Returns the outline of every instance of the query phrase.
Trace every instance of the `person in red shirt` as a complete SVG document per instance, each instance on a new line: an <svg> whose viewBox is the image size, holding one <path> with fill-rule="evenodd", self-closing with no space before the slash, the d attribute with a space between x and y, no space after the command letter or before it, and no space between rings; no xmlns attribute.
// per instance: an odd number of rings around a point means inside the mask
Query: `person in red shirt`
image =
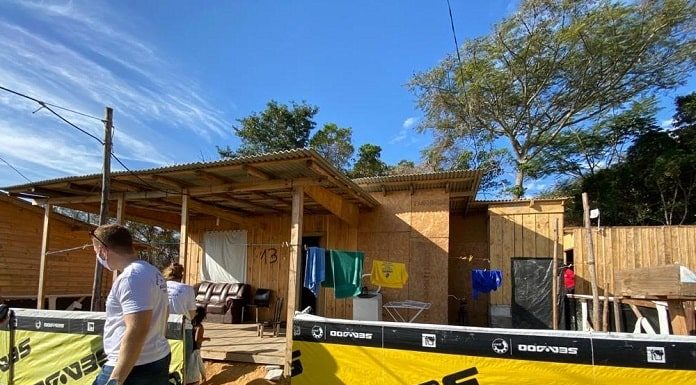
<svg viewBox="0 0 696 385"><path fill-rule="evenodd" d="M575 275L574 270L570 267L566 267L564 273L564 280L565 286L567 293L572 294L574 293L575 283Z"/></svg>

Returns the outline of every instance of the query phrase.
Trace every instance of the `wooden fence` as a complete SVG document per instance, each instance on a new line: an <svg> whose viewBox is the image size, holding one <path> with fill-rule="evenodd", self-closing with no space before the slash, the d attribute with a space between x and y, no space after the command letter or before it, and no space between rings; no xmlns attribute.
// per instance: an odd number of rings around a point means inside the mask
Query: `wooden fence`
<svg viewBox="0 0 696 385"><path fill-rule="evenodd" d="M597 270L597 281L601 296L606 289L610 294L614 294L616 272L622 269L649 267L672 264L681 264L696 272L696 226L641 226L639 227L605 227L600 229L592 228L593 243ZM587 250L585 238L586 230L582 228L566 229L566 234L572 233L574 261L576 277L576 294L587 294L591 292L590 286L589 271L587 263Z"/></svg>

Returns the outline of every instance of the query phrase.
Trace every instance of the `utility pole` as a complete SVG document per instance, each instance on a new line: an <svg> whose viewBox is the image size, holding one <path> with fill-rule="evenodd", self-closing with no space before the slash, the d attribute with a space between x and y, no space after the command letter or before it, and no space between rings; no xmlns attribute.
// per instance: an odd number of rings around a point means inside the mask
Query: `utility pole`
<svg viewBox="0 0 696 385"><path fill-rule="evenodd" d="M106 106L105 118L104 122L105 126L103 166L102 185L100 211L99 224L103 225L107 223L109 218L108 207L110 191L110 177L112 145L113 113L113 109ZM97 262L95 266L92 294L91 311L104 311L101 294L102 288L102 281L103 267Z"/></svg>

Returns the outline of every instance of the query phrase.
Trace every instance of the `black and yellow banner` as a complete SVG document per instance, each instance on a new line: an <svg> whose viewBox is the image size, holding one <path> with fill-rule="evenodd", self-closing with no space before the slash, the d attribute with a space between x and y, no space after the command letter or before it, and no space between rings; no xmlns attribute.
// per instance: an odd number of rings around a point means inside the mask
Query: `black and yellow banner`
<svg viewBox="0 0 696 385"><path fill-rule="evenodd" d="M696 384L696 337L614 334L597 334L561 331L541 331L398 324L378 322L363 323L341 320L334 320L302 315L295 319L293 354L293 384L350 384L410 385L571 384L600 384L617 385Z"/></svg>
<svg viewBox="0 0 696 385"><path fill-rule="evenodd" d="M102 335L104 323L104 313L46 311L15 309L14 327L10 330L8 323L0 332L0 385L90 385L99 373L106 360L102 345ZM183 384L184 352L183 325L181 316L170 316L167 335L171 347L170 384L179 385Z"/></svg>

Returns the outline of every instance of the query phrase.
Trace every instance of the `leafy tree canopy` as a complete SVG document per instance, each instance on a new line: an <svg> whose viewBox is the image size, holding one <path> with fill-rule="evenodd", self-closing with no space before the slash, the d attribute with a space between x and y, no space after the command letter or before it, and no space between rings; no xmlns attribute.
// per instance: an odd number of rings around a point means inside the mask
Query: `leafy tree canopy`
<svg viewBox="0 0 696 385"><path fill-rule="evenodd" d="M354 152L354 147L352 143L352 130L350 127L342 128L333 123L326 123L324 127L313 135L309 142L310 148L314 149L331 163L338 169L344 172L348 169L351 158Z"/></svg>
<svg viewBox="0 0 696 385"><path fill-rule="evenodd" d="M388 174L389 168L386 163L381 160L381 152L382 150L380 146L372 144L363 144L358 151L358 157L352 169L349 173L349 176L353 178L359 178L384 175Z"/></svg>
<svg viewBox="0 0 696 385"><path fill-rule="evenodd" d="M691 0L648 0L629 2L602 0L525 0L517 13L497 25L489 35L468 41L460 48L461 62L450 56L432 70L415 76L409 84L426 114L420 129L432 131L437 141L444 136L467 137L488 136L494 140L503 139L512 155L516 172L513 194L517 197L524 195L524 180L532 162L556 141L559 135L571 128L588 123L612 111L623 109L627 103L661 89L669 89L682 83L694 64L694 39L693 30L696 8Z"/></svg>
<svg viewBox="0 0 696 385"><path fill-rule="evenodd" d="M247 156L307 147L311 130L315 127L314 117L318 111L318 107L302 103L292 102L292 107L273 101L268 102L265 110L260 113L253 113L249 116L238 120L240 126L234 127L235 134L240 138L241 144L238 149L233 150L228 146L223 148L219 147L217 149L221 157L230 157Z"/></svg>

